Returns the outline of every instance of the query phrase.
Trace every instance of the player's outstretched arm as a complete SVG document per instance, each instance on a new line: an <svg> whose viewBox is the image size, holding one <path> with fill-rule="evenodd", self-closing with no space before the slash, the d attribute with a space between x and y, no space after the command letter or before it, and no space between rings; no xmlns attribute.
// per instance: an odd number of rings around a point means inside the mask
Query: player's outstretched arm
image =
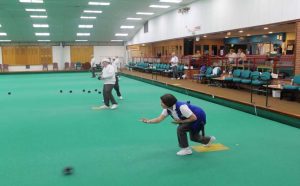
<svg viewBox="0 0 300 186"><path fill-rule="evenodd" d="M148 124L154 123L158 123L164 120L165 118L165 116L164 115L160 115L159 117L151 119L142 118L140 121Z"/></svg>

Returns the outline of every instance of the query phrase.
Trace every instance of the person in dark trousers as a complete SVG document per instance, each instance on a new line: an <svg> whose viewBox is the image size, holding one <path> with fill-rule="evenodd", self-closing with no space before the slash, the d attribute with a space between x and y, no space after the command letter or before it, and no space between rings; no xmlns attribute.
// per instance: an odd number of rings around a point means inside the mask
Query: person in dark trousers
<svg viewBox="0 0 300 186"><path fill-rule="evenodd" d="M115 76L116 82L114 86L115 92L116 90L117 96L120 97L118 98L122 100L123 98L120 91L119 82L119 74L118 76L119 68L120 64L119 63L118 58L113 58L112 64L114 68L115 72Z"/></svg>
<svg viewBox="0 0 300 186"><path fill-rule="evenodd" d="M171 68L173 73L173 77L170 79L176 79L176 78L180 79L179 75L178 77L178 72L177 67L179 62L178 58L175 53L176 52L172 52L171 56L172 56L170 60Z"/></svg>
<svg viewBox="0 0 300 186"><path fill-rule="evenodd" d="M102 79L104 83L103 86L103 91L104 105L96 107L94 107L92 108L96 110L103 109L108 109L108 108L112 109L116 109L118 106L117 102L115 100L113 95L112 94L112 90L114 86L116 81L115 76L115 72L114 68L111 64L110 60L109 59L105 59L101 62L103 63L103 67L102 74L99 78L101 81ZM111 101L111 107L109 107L110 103Z"/></svg>
<svg viewBox="0 0 300 186"><path fill-rule="evenodd" d="M90 61L91 65L90 71L92 72L92 78L95 78L96 76L95 72L96 70L96 64L97 66L96 61L94 55L91 55L91 63Z"/></svg>
<svg viewBox="0 0 300 186"><path fill-rule="evenodd" d="M181 150L176 153L180 156L192 154L192 151L189 146L187 137L187 133L191 134L190 135L190 139L193 141L204 144L204 145L208 146L217 139L213 136L203 136L199 134L202 129L203 132L206 121L206 115L204 111L200 107L184 102L177 101L176 97L171 94L166 94L161 97L161 105L163 109L161 115L155 118L151 119L142 118L141 121L148 124L158 123L162 121L169 115L174 119L173 123L178 124L177 131L178 142Z"/></svg>

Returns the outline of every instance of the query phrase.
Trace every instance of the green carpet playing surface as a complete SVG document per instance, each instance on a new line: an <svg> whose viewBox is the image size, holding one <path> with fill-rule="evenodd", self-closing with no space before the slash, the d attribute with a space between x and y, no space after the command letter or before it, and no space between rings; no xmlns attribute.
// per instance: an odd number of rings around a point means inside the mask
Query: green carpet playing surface
<svg viewBox="0 0 300 186"><path fill-rule="evenodd" d="M92 106L102 105L102 94L97 94L94 89L102 90L102 82L91 78L89 73L69 73L65 74L48 74L4 75L0 76L0 162L0 186L94 186L98 185L109 186L141 186L145 185L162 186L204 185L209 186L255 186L259 185L286 186L295 186L300 185L300 130L286 125L201 100L127 78L121 76L120 85L124 100L118 100L120 107L116 110L105 110L97 111L91 110ZM207 113L206 134L216 136L217 142L227 146L230 150L198 153L194 151L193 155L183 157L175 156L178 149L176 133L176 126L170 123L170 118L157 125L147 125L138 121L142 117L152 118L159 115L162 110L159 97L166 93L173 93L180 101L189 101L193 104L201 106ZM67 166L72 166L75 170L72 176L62 176L62 169ZM91 90L90 94L82 92L82 89ZM199 144L190 142L191 147ZM74 91L71 95L68 90ZM58 92L63 89L63 93Z"/></svg>

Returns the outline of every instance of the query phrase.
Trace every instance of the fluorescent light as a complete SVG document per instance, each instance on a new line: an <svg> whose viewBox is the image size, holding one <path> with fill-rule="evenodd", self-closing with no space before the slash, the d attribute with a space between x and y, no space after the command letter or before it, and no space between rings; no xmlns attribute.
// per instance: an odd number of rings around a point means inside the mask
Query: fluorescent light
<svg viewBox="0 0 300 186"><path fill-rule="evenodd" d="M111 42L123 42L123 40L111 40Z"/></svg>
<svg viewBox="0 0 300 186"><path fill-rule="evenodd" d="M35 33L36 36L49 36L51 34L49 33Z"/></svg>
<svg viewBox="0 0 300 186"><path fill-rule="evenodd" d="M87 42L89 40L74 40L77 42Z"/></svg>
<svg viewBox="0 0 300 186"><path fill-rule="evenodd" d="M43 3L43 0L19 0L19 2L24 3Z"/></svg>
<svg viewBox="0 0 300 186"><path fill-rule="evenodd" d="M111 4L108 2L90 2L87 4L91 5L95 5L98 6L96 5L104 6L108 6Z"/></svg>
<svg viewBox="0 0 300 186"><path fill-rule="evenodd" d="M30 15L31 18L35 18L44 19L48 17L49 16L43 15Z"/></svg>
<svg viewBox="0 0 300 186"><path fill-rule="evenodd" d="M102 11L94 10L84 10L84 13L95 13L99 14L103 12Z"/></svg>
<svg viewBox="0 0 300 186"><path fill-rule="evenodd" d="M205 35L202 37L206 38L208 36Z"/></svg>
<svg viewBox="0 0 300 186"><path fill-rule="evenodd" d="M251 36L251 34L247 34L247 36Z"/></svg>
<svg viewBox="0 0 300 186"><path fill-rule="evenodd" d="M128 36L128 33L116 33L115 36Z"/></svg>
<svg viewBox="0 0 300 186"><path fill-rule="evenodd" d="M1 23L0 25L0 29L2 27Z"/></svg>
<svg viewBox="0 0 300 186"><path fill-rule="evenodd" d="M268 27L264 27L264 30L268 30L269 28Z"/></svg>
<svg viewBox="0 0 300 186"><path fill-rule="evenodd" d="M50 26L47 24L33 24L33 27L36 28L47 28Z"/></svg>
<svg viewBox="0 0 300 186"><path fill-rule="evenodd" d="M7 36L7 33L1 32L0 31L0 36Z"/></svg>
<svg viewBox="0 0 300 186"><path fill-rule="evenodd" d="M84 19L96 19L96 17L92 16L82 16L79 18Z"/></svg>
<svg viewBox="0 0 300 186"><path fill-rule="evenodd" d="M161 0L158 2L171 3L180 3L183 1L181 0Z"/></svg>
<svg viewBox="0 0 300 186"><path fill-rule="evenodd" d="M267 32L270 34L274 33L270 31L271 32Z"/></svg>
<svg viewBox="0 0 300 186"><path fill-rule="evenodd" d="M127 26L123 25L119 28L124 29L132 29L136 27L134 26Z"/></svg>
<svg viewBox="0 0 300 186"><path fill-rule="evenodd" d="M0 40L0 42L11 42L11 40Z"/></svg>
<svg viewBox="0 0 300 186"><path fill-rule="evenodd" d="M77 36L90 36L90 33L77 33Z"/></svg>
<svg viewBox="0 0 300 186"><path fill-rule="evenodd" d="M153 15L155 13L149 12L138 12L135 14L140 15Z"/></svg>
<svg viewBox="0 0 300 186"><path fill-rule="evenodd" d="M155 8L166 8L164 9L171 7L168 5L151 5L148 7Z"/></svg>
<svg viewBox="0 0 300 186"><path fill-rule="evenodd" d="M240 30L239 33L243 33L243 30Z"/></svg>
<svg viewBox="0 0 300 186"><path fill-rule="evenodd" d="M46 12L46 9L25 9L26 11L31 12Z"/></svg>
<svg viewBox="0 0 300 186"><path fill-rule="evenodd" d="M52 40L38 40L38 42L50 42Z"/></svg>
<svg viewBox="0 0 300 186"><path fill-rule="evenodd" d="M136 18L128 17L127 20L142 20L142 18Z"/></svg>
<svg viewBox="0 0 300 186"><path fill-rule="evenodd" d="M226 40L228 37L229 36L225 36Z"/></svg>
<svg viewBox="0 0 300 186"><path fill-rule="evenodd" d="M78 25L79 28L93 28L93 25Z"/></svg>

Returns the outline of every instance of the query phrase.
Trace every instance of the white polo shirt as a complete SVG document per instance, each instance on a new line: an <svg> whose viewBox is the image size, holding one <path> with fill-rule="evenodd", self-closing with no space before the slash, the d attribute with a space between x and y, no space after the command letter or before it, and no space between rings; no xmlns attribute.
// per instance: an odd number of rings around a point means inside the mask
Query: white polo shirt
<svg viewBox="0 0 300 186"><path fill-rule="evenodd" d="M179 61L177 56L173 56L170 61L171 65L171 67L177 66Z"/></svg>
<svg viewBox="0 0 300 186"><path fill-rule="evenodd" d="M94 57L92 58L90 64L91 62L91 67L96 67L96 61Z"/></svg>
<svg viewBox="0 0 300 186"><path fill-rule="evenodd" d="M164 108L161 114L162 115L166 117L167 115L168 117L168 111L166 110L169 110L174 119L181 119L178 116L177 112L176 111L176 105L172 105L174 106L170 109L171 108L165 109ZM189 118L193 113L185 103L183 106L182 104L179 108L180 111L185 118Z"/></svg>
<svg viewBox="0 0 300 186"><path fill-rule="evenodd" d="M107 66L103 68L102 72L102 76L101 76L104 82L104 84L115 84L116 80L115 77L115 72L114 67L110 64L107 65Z"/></svg>

